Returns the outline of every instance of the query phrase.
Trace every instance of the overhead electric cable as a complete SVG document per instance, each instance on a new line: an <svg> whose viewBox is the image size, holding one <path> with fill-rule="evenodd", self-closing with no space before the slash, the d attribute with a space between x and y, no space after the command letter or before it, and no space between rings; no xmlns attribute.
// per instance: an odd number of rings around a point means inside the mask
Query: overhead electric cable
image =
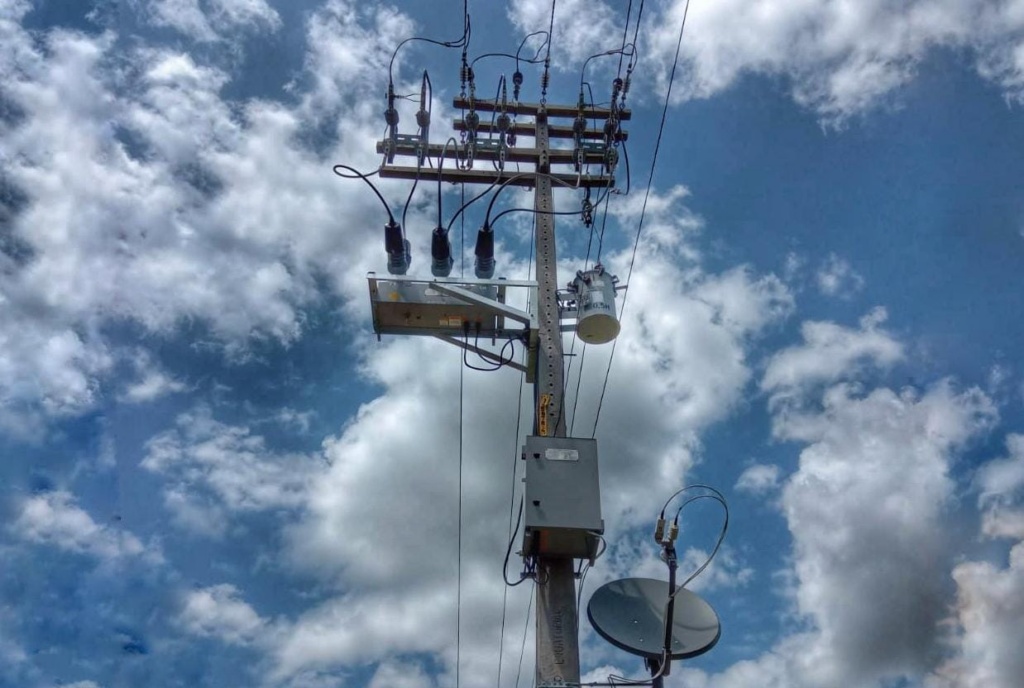
<svg viewBox="0 0 1024 688"><path fill-rule="evenodd" d="M394 223L394 218L389 206L383 196L374 184L367 178L376 175L378 171L370 173L362 173L350 166L341 164L337 164L333 166L333 172L340 177L348 179L360 179L369 185L381 202L388 214L390 222ZM354 175L346 175L338 171L338 168L351 171Z"/></svg>
<svg viewBox="0 0 1024 688"><path fill-rule="evenodd" d="M465 218L464 211L468 204L465 201L465 183L460 184L461 192L461 208L455 216L462 215L460 230L461 235L460 242L460 278L464 278L465 248ZM449 222L449 231L452 224Z"/></svg>
<svg viewBox="0 0 1024 688"><path fill-rule="evenodd" d="M461 649L461 572L462 550L462 518L463 496L463 453L464 443L463 438L464 430L463 425L464 409L464 367L460 365L459 392L459 458L458 467L459 471L458 480L459 495L458 510L458 545L457 568L457 601L456 688L458 688L460 681Z"/></svg>
<svg viewBox="0 0 1024 688"><path fill-rule="evenodd" d="M678 36L674 59L666 92L664 104L650 170L649 178L642 207L626 280L628 285L633 270L646 212L647 205L653 183L657 160L667 117L671 94L678 63L686 22L690 0L687 0ZM594 425L591 437L595 437L601 410L606 391L618 339L613 342L595 417ZM621 324L628 296L630 291L626 290L623 296L618 319ZM641 1L640 12L644 6Z"/></svg>
<svg viewBox="0 0 1024 688"><path fill-rule="evenodd" d="M547 89L550 82L550 68L551 46L553 42L553 33L556 5L556 0L552 0L550 21L548 33L548 42L541 83L541 97L540 101L541 105L546 105L546 101Z"/></svg>
<svg viewBox="0 0 1024 688"><path fill-rule="evenodd" d="M536 589L536 585L532 586L526 613L526 619L524 626L523 637L516 680L516 688L520 687L519 686L523 661L525 653L525 647L528 631L530 617L530 613L535 595Z"/></svg>
<svg viewBox="0 0 1024 688"><path fill-rule="evenodd" d="M515 495L517 484L516 478L518 465L520 460L519 437L521 430L523 400L522 396L525 376L519 375L519 387L517 395L517 409L516 426L512 456L512 464L510 498L509 521L508 529L510 543L514 540L516 532L518 532L518 520L514 532L512 522L515 503ZM499 645L499 656L498 673L496 687L500 688L504 649L504 636L507 611L507 598L509 585L503 588L502 617ZM523 363L526 363L526 348L521 349ZM532 264L529 268L527 280L532 276ZM532 260L532 241L530 259ZM507 567L507 557L505 566Z"/></svg>
<svg viewBox="0 0 1024 688"><path fill-rule="evenodd" d="M415 178L411 187L404 206L403 208L401 225L404 229L406 226L406 218L408 209L415 191L417 187L420 176L421 167L417 166Z"/></svg>
<svg viewBox="0 0 1024 688"><path fill-rule="evenodd" d="M415 36L405 39L398 44L395 49L390 60L388 69L389 79L389 86L393 84L393 65L399 51L405 44L415 41L420 41L439 46L449 48L468 48L469 41L471 36L471 25L468 10L468 0L464 0L464 29L463 34L460 38L453 41L440 41L424 37Z"/></svg>
<svg viewBox="0 0 1024 688"><path fill-rule="evenodd" d="M527 35L520 44L515 54L499 52L491 52L482 54L477 56L470 62L470 66L474 66L480 60L491 57L503 57L516 60L516 69L519 70L519 63L522 62L529 64L542 64L544 60L540 58L540 54L546 47L547 41L541 44L535 53L533 58L527 58L521 57L521 52L527 40L532 37L538 35L546 35L547 31L536 31Z"/></svg>
<svg viewBox="0 0 1024 688"><path fill-rule="evenodd" d="M628 31L631 16L632 0L629 0L627 11L626 19L624 26L622 41L622 50L624 51L626 43L626 38ZM617 77L621 75L623 52L619 53L620 58L617 70Z"/></svg>

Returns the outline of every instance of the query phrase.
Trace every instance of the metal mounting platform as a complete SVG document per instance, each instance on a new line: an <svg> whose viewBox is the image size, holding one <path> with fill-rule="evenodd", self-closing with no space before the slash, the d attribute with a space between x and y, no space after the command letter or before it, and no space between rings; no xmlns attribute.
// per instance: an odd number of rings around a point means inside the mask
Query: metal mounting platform
<svg viewBox="0 0 1024 688"><path fill-rule="evenodd" d="M505 304L509 289L530 289L530 302L536 303L537 282L530 281L441 278L423 279L394 275L381 278L371 272L368 277L373 326L379 340L382 335L410 335L433 336L478 354L493 362L499 362L527 373L527 379L532 383L537 336L537 324L535 315ZM494 352L478 347L479 341L492 341L520 339L527 343L530 352L528 365L501 360Z"/></svg>

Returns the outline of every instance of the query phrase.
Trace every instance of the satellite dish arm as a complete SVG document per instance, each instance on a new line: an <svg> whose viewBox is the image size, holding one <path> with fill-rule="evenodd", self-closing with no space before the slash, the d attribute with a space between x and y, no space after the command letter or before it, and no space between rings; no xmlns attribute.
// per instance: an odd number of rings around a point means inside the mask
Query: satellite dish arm
<svg viewBox="0 0 1024 688"><path fill-rule="evenodd" d="M649 660L649 667L652 673L652 688L664 688L664 677L670 673L671 653L675 598L674 592L676 587L676 581L678 562L676 552L672 540L668 539L663 542L663 557L669 567L669 583L668 587L669 595L665 617L664 649L661 661L655 660Z"/></svg>

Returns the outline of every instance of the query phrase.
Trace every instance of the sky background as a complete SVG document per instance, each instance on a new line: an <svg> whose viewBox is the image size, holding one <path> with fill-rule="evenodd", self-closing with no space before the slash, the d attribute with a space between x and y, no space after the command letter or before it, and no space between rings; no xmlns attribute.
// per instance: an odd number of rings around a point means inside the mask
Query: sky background
<svg viewBox="0 0 1024 688"><path fill-rule="evenodd" d="M533 685L532 582L506 590L500 572L520 483L515 460L533 409L516 371L465 371L457 348L426 338L373 337L365 273L385 271L382 206L365 184L332 175L334 163L375 170L390 57L405 37L459 38L463 3L246 0L0 1L0 686L102 688L137 686L397 687ZM583 601L602 583L626 576L667 577L650 535L661 502L683 485L702 481L725 492L732 512L728 540L711 568L693 583L722 618L722 639L710 653L675 668L667 684L692 688L1019 688L1024 665L1024 247L1024 3L1019 0L736 0L692 2L635 260L631 259L684 6L682 0L644 2L629 104L630 192L610 195L602 261L630 285L598 424L598 402L612 347L572 345L567 374L573 434L598 438L608 551L586 578ZM556 0L550 102L575 103L585 58L621 46L628 8L631 36L640 3ZM416 42L398 52L394 74L398 93L417 92L423 68L434 83L432 140L451 134L460 52ZM472 2L470 57L515 47L551 22L550 1ZM406 211L413 275L427 277L438 190L421 183ZM687 508L679 541L684 572L697 566L715 543L722 511L708 501ZM528 276L531 216L512 212L496 224L499 276ZM644 673L640 664L597 637L583 618L580 653L586 680ZM590 231L572 216L557 219L561 282L586 265ZM482 209L474 206L451 234L469 275ZM619 58L603 56L585 71L597 101L607 100ZM479 94L488 98L513 61L492 57L476 63ZM404 209L409 182L378 182L393 213ZM539 98L539 68L525 68L524 101ZM400 130L414 134L414 104L403 102ZM458 208L460 189L445 187L444 219ZM527 192L507 191L497 206L530 204ZM559 190L558 207L577 210L580 196Z"/></svg>

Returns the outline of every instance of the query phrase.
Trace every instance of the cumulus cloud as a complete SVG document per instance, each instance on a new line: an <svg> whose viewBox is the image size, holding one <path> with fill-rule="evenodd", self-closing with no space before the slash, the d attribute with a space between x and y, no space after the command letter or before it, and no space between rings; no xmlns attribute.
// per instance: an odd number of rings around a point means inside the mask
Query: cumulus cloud
<svg viewBox="0 0 1024 688"><path fill-rule="evenodd" d="M246 645L258 640L264 632L267 624L252 607L239 597L239 590L228 583L190 591L185 594L177 621L190 633L203 637L213 637L227 644Z"/></svg>
<svg viewBox="0 0 1024 688"><path fill-rule="evenodd" d="M998 416L993 403L978 389L958 391L946 380L921 394L879 388L862 395L846 384L835 385L824 392L823 407L812 423L782 424L783 437L807 443L800 454L799 469L784 483L781 505L794 541L792 557L794 611L808 626L781 639L772 650L754 659L738 662L719 674L686 673L693 685L735 688L754 682L769 686L873 685L901 677L922 676L938 663L944 611L949 601L948 572L952 566L952 547L945 524L954 489L948 470L968 442L990 429Z"/></svg>
<svg viewBox="0 0 1024 688"><path fill-rule="evenodd" d="M154 25L170 27L200 42L208 42L220 40L223 34L230 31L249 30L274 31L280 27L281 21L276 11L263 0L177 0L157 0L149 8Z"/></svg>
<svg viewBox="0 0 1024 688"><path fill-rule="evenodd" d="M756 463L743 470L735 485L736 490L757 495L761 495L774 492L779 485L780 469L777 465Z"/></svg>
<svg viewBox="0 0 1024 688"><path fill-rule="evenodd" d="M78 506L72 494L61 489L30 497L21 504L19 513L9 528L17 537L28 541L51 546L64 551L90 555L102 562L114 561L122 558L141 556L148 550L134 535L121 529L101 526L84 510ZM160 557L155 551L149 554Z"/></svg>
<svg viewBox="0 0 1024 688"><path fill-rule="evenodd" d="M965 686L991 686L995 688L1009 688L1017 684L1024 673L1024 661L1019 650L1024 640L1024 629L1020 621L1024 612L1024 435L1012 434L1007 439L1008 456L985 463L978 471L979 506L983 509L982 534L988 538L1010 539L1012 543L1005 567L990 561L964 561L953 569L952 576L957 585L957 597L952 632L953 656L938 669L930 684L942 688Z"/></svg>
<svg viewBox="0 0 1024 688"><path fill-rule="evenodd" d="M801 453L799 469L784 487L782 502L794 539L797 609L812 618L819 631L815 650L832 660L819 667L822 684L865 681L889 674L913 674L928 666L945 597L943 568L949 556L941 520L954 486L947 473L956 451L994 422L997 413L991 402L978 389L957 393L949 383L940 383L922 396L879 389L860 399L842 387L827 392L824 413L812 437L803 424L799 436L812 444Z"/></svg>
<svg viewBox="0 0 1024 688"><path fill-rule="evenodd" d="M677 78L678 98L705 98L725 90L745 74L783 75L790 81L793 99L818 113L824 123L837 124L894 98L900 87L912 80L924 59L938 49L968 50L979 74L1001 88L1009 100L1020 101L1024 94L1023 13L1018 2L993 3L982 0L915 0L908 2L875 1L852 4L830 0L803 0L781 4L767 0L730 0L712 3L693 3L689 10L680 60L684 78ZM620 47L626 8L606 2L564 2L557 6L555 52L571 65L599 50ZM686 4L686 0L672 0L645 7L639 50L645 73L654 75L653 84L663 94ZM509 16L522 32L546 28L552 4L544 0L527 0L513 4Z"/></svg>
<svg viewBox="0 0 1024 688"><path fill-rule="evenodd" d="M863 288L864 280L862 276L852 268L847 261L832 253L825 260L816 274L817 285L820 291L827 296L836 296L847 299L851 297L853 293Z"/></svg>
<svg viewBox="0 0 1024 688"><path fill-rule="evenodd" d="M232 77L228 71L179 50L122 45L118 36L52 31L34 40L19 23L30 4L8 4L0 21L0 66L6 76L0 94L19 116L0 123L5 143L4 183L19 200L8 212L0 273L0 319L11 325L0 332L0 428L38 437L49 419L82 413L98 404L101 383L116 368L107 323L128 321L160 336L186 325L200 325L231 355L243 355L253 339L296 340L305 324L305 310L322 301L317 280L328 275L348 314L362 316L365 286L360 278L373 263L370 243L350 241L381 208L362 187L342 182L329 173L328 158L369 166L374 159L361 143L378 133L368 125L379 117L369 96L399 32L410 25L391 10L376 10L382 32L363 30L353 4L335 0L309 17L311 86L293 108L271 102L230 103L221 93ZM224 0L205 4L205 13L244 23L272 11L259 0ZM336 146L315 154L303 143L303 135L327 113L346 123ZM178 388L176 383L154 374L129 387L124 399L141 401ZM386 195L398 191L398 185L381 184Z"/></svg>
<svg viewBox="0 0 1024 688"><path fill-rule="evenodd" d="M166 477L164 502L181 526L209 535L223 535L226 519L233 514L274 509L294 509L303 505L312 479L322 462L318 458L297 454L277 454L267 449L263 436L253 435L247 427L226 425L215 420L209 408L200 407L177 417L175 429L160 434L148 441L142 467Z"/></svg>
<svg viewBox="0 0 1024 688"><path fill-rule="evenodd" d="M859 329L852 329L830 322L807 321L800 327L804 342L800 345L789 347L771 356L761 382L761 389L769 393L772 405L777 409L786 404L797 402L807 393L821 385L855 373L857 366L868 364L883 367L889 366L902 359L904 346L880 326L889 317L884 307L878 307L860 319Z"/></svg>
<svg viewBox="0 0 1024 688"><path fill-rule="evenodd" d="M131 403L146 403L167 395L186 391L189 387L182 382L171 377L155 362L150 354L143 350L137 350L131 360L134 371L135 379L128 383L121 395L121 400Z"/></svg>

